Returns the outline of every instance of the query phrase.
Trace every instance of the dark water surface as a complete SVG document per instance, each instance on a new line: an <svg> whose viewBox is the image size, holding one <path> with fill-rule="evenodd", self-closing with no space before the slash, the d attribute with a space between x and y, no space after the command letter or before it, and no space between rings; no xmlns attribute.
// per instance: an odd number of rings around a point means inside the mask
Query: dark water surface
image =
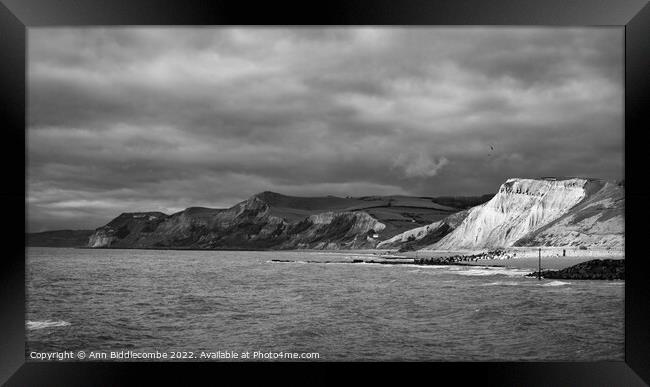
<svg viewBox="0 0 650 387"><path fill-rule="evenodd" d="M50 248L28 248L27 253L27 351L225 351L318 352L321 360L428 360L432 361L549 360L624 360L624 281L578 281L539 280L522 276L532 270L502 268L326 263L274 263L270 259L340 261L373 257L368 255L304 252L159 251L147 250L101 250Z"/></svg>

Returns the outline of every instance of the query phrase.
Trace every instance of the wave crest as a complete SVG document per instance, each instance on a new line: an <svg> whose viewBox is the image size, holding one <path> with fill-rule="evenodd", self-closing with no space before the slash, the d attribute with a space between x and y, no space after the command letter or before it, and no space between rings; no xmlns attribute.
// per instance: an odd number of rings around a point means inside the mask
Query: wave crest
<svg viewBox="0 0 650 387"><path fill-rule="evenodd" d="M34 330L49 328L56 327L62 327L72 325L69 322L61 320L56 321L50 320L45 320L43 321L27 321L26 324L27 329Z"/></svg>
<svg viewBox="0 0 650 387"><path fill-rule="evenodd" d="M540 286L557 286L570 285L570 283L561 281L553 281L546 283Z"/></svg>

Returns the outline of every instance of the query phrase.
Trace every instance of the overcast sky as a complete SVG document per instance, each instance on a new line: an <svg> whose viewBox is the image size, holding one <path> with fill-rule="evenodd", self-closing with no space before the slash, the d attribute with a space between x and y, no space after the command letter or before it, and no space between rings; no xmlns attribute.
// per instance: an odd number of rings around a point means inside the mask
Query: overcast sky
<svg viewBox="0 0 650 387"><path fill-rule="evenodd" d="M255 193L267 190L294 195L344 195L401 194L425 196L493 193L509 177L588 176L614 180L623 179L623 28L459 28L29 28L28 33L28 222L30 230L97 228L122 212L158 210L169 214L190 206L229 207Z"/></svg>

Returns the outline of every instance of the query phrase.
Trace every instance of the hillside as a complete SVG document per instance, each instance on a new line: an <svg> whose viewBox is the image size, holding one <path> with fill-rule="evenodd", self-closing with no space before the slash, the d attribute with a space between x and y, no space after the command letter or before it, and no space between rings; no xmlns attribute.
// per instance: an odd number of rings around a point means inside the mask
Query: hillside
<svg viewBox="0 0 650 387"><path fill-rule="evenodd" d="M399 248L399 251L406 251L417 250L437 242L450 233L463 221L469 212L467 209L453 214L441 220L431 224L409 230L379 243L377 247L382 249L389 248Z"/></svg>
<svg viewBox="0 0 650 387"><path fill-rule="evenodd" d="M213 209L193 207L171 215L150 212L128 213L122 214L104 226L97 229L89 239L88 247L142 248L244 249L294 249L309 248L322 249L375 248L378 242L410 229L446 218L460 209L437 203L434 198L400 196L334 197L294 197L267 191L256 195L228 209ZM459 198L461 202L480 200L475 198Z"/></svg>

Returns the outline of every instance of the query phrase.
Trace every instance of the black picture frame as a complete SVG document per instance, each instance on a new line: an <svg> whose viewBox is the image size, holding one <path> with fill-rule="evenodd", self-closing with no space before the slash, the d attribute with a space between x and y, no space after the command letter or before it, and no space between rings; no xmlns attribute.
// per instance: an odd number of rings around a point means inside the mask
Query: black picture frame
<svg viewBox="0 0 650 387"><path fill-rule="evenodd" d="M620 0L536 1L532 0L380 1L261 2L253 4L244 1L174 1L136 0L124 1L80 0L0 0L0 88L0 126L2 130L2 150L3 182L0 191L2 207L2 252L0 275L0 380L8 386L75 385L125 385L137 375L178 384L187 384L187 377L207 376L214 381L221 381L224 373L234 376L237 382L260 376L286 379L293 375L294 363L157 363L25 362L25 249L19 244L25 239L25 169L20 167L20 160L25 161L26 87L26 33L28 28L40 26L143 25L496 25L575 26L620 26L625 28L625 156L626 208L625 361L585 363L557 362L531 363L401 363L401 372L392 372L385 363L301 363L303 370L311 374L301 381L308 382L345 377L337 371L361 371L365 377L381 375L402 381L414 369L427 376L424 381L452 380L456 383L476 381L484 385L642 386L650 383L650 283L647 279L650 257L644 256L644 220L648 218L649 189L645 185L647 159L646 154L650 92L650 5L642 0Z"/></svg>

